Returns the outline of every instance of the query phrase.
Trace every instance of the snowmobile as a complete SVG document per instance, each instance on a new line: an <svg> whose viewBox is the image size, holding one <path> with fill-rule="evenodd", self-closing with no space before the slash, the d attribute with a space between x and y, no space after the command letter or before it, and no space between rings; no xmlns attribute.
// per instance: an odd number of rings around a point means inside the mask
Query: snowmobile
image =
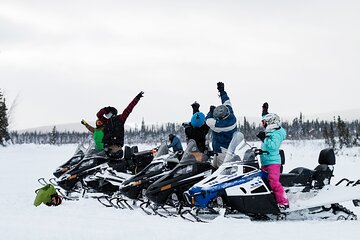
<svg viewBox="0 0 360 240"><path fill-rule="evenodd" d="M211 166L209 156L199 151L194 140L190 140L186 149L178 165L172 170L157 180L147 188L145 195L154 205L149 207L153 210L154 214L158 214L164 216L158 212L158 209L166 210L165 211L167 215L175 215L165 208L168 207L179 212L185 202L183 197L183 193L196 183L208 176L212 173L213 167Z"/></svg>
<svg viewBox="0 0 360 240"><path fill-rule="evenodd" d="M80 143L76 149L74 155L66 162L57 168L53 174L57 179L77 164L84 158L86 149L84 145L84 143Z"/></svg>
<svg viewBox="0 0 360 240"><path fill-rule="evenodd" d="M120 190L123 195L131 199L146 202L147 199L145 195L146 189L159 178L166 174L176 166L179 164L178 155L180 153L169 153L169 150L165 141L163 141L158 150L152 162L141 171L134 176L127 180L121 185Z"/></svg>
<svg viewBox="0 0 360 240"><path fill-rule="evenodd" d="M184 197L194 209L183 212L183 217L191 220L202 221L207 214L221 214L225 216L244 217L253 220L298 220L317 219L354 220L358 217L352 212L338 203L354 200L354 204L359 202L355 200L360 198L360 181L350 181L344 178L335 185L330 185L335 163L335 155L333 149L325 149L321 151L318 161L319 165L313 170L301 167L296 168L286 174L281 174L280 180L286 192L290 207L282 212L279 208L268 183L266 172L259 169L258 156L267 153L254 147L245 151L243 160L235 153L236 147L243 148L246 144L242 133L236 131L230 144L223 164L211 175L196 184L184 193ZM341 185L346 182L346 186Z"/></svg>
<svg viewBox="0 0 360 240"><path fill-rule="evenodd" d="M74 167L65 173L60 179L56 180L56 184L60 187L65 190L69 193L73 191L78 191L83 189L82 181L86 176L91 175L98 171L102 168L106 167L106 163L110 160L107 156L104 151L95 149L95 143L91 142L90 147L86 150L85 155L81 161Z"/></svg>
<svg viewBox="0 0 360 240"><path fill-rule="evenodd" d="M156 150L154 149L138 152L137 146L130 147L125 145L124 160L109 160L107 164L94 174L86 177L83 181L86 186L98 192L102 192L109 195L119 191L119 188L123 182L133 176L140 171L141 171L153 160Z"/></svg>

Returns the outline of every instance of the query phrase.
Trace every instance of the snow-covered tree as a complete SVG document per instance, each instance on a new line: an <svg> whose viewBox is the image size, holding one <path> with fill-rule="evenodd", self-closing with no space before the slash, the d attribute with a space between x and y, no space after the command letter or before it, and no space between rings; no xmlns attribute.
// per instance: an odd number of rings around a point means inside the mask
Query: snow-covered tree
<svg viewBox="0 0 360 240"><path fill-rule="evenodd" d="M6 141L10 140L10 136L8 130L8 123L7 110L8 110L6 106L5 100L0 88L0 145L2 145L4 146Z"/></svg>
<svg viewBox="0 0 360 240"><path fill-rule="evenodd" d="M59 133L57 131L56 126L54 126L52 131L50 135L50 144L55 145L58 141Z"/></svg>

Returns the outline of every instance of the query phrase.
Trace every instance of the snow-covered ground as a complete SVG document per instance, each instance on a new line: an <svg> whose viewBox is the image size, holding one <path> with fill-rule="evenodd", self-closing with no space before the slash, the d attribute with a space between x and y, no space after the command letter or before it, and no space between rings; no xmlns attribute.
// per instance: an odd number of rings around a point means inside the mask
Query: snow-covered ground
<svg viewBox="0 0 360 240"><path fill-rule="evenodd" d="M144 239L168 240L173 239L246 239L303 239L359 239L360 231L360 221L302 221L280 222L256 222L227 218L218 218L209 223L191 223L178 218L171 218L167 219L155 216L149 216L141 211L119 210L102 206L95 199L82 199L78 201L66 201L58 207L49 207L42 205L37 208L33 206L35 195L34 190L40 187L37 181L39 177L51 178L54 169L71 157L76 147L75 145L58 146L40 145L16 145L0 149L1 172L0 177L0 239L25 239L29 240L50 239ZM313 141L295 142L289 141L282 144L286 154L286 164L284 169L285 173L296 167L301 166L312 168L316 168L319 151L324 147L323 141ZM352 148L342 152L337 158L333 182L345 177L352 179L359 179L360 157L360 148ZM350 208L360 217L360 208L353 207L350 202L343 205ZM139 146L140 150L153 147L154 146ZM260 143L254 143L257 147Z"/></svg>

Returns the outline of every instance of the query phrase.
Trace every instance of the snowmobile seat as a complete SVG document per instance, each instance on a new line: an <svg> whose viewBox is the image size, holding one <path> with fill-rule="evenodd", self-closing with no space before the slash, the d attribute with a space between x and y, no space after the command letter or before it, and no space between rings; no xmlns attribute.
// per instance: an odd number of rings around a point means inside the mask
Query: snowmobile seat
<svg viewBox="0 0 360 240"><path fill-rule="evenodd" d="M315 168L315 172L313 176L314 183L314 187L317 188L321 188L325 185L329 184L330 180L333 175L333 171L334 169L333 164L334 166L336 162L334 150L331 148L327 148L320 151L318 162L320 164Z"/></svg>
<svg viewBox="0 0 360 240"><path fill-rule="evenodd" d="M126 173L127 171L127 163L126 161L122 159L120 160L116 159L115 161L115 159L111 159L108 163L109 166L115 170L115 171L120 172Z"/></svg>
<svg viewBox="0 0 360 240"><path fill-rule="evenodd" d="M280 180L281 184L285 187L298 186L310 186L312 181L312 178L315 172L314 170L309 169L301 167L299 167L290 171L289 173L285 174L282 173L280 176Z"/></svg>
<svg viewBox="0 0 360 240"><path fill-rule="evenodd" d="M137 153L138 153L138 146L133 146L131 147L132 153L132 154Z"/></svg>
<svg viewBox="0 0 360 240"><path fill-rule="evenodd" d="M332 148L322 149L319 155L318 163L321 165L321 164L330 165L335 165L336 162L334 150Z"/></svg>
<svg viewBox="0 0 360 240"><path fill-rule="evenodd" d="M127 160L131 159L132 155L132 151L131 147L127 146L125 146L124 149L124 159Z"/></svg>
<svg viewBox="0 0 360 240"><path fill-rule="evenodd" d="M154 158L152 150L144 150L146 151L137 152L132 154L132 161L134 165L135 168L132 170L133 174L134 174L140 171L149 164L153 159Z"/></svg>

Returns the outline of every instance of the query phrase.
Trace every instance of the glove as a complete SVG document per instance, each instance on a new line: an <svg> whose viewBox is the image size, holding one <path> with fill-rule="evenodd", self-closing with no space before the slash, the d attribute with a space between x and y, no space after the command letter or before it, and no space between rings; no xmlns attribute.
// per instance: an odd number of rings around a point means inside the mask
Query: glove
<svg viewBox="0 0 360 240"><path fill-rule="evenodd" d="M192 105L191 103L191 107L193 108L193 112L199 112L199 110L200 104L195 101Z"/></svg>
<svg viewBox="0 0 360 240"><path fill-rule="evenodd" d="M144 93L142 90L139 94L137 94L136 98L139 100L143 97Z"/></svg>
<svg viewBox="0 0 360 240"><path fill-rule="evenodd" d="M212 105L210 107L210 113L214 113L213 112L216 107Z"/></svg>
<svg viewBox="0 0 360 240"><path fill-rule="evenodd" d="M224 91L224 83L222 82L218 82L217 84L217 88L220 93Z"/></svg>
<svg viewBox="0 0 360 240"><path fill-rule="evenodd" d="M191 125L187 122L183 122L185 123L182 123L182 126L185 128L190 126Z"/></svg>
<svg viewBox="0 0 360 240"><path fill-rule="evenodd" d="M264 131L260 131L256 136L263 142L264 142L264 140L266 137L266 133Z"/></svg>
<svg viewBox="0 0 360 240"><path fill-rule="evenodd" d="M268 108L269 106L267 102L265 102L262 106L262 116L263 116L267 114L268 114Z"/></svg>
<svg viewBox="0 0 360 240"><path fill-rule="evenodd" d="M86 125L87 123L83 118L81 121L81 124Z"/></svg>

